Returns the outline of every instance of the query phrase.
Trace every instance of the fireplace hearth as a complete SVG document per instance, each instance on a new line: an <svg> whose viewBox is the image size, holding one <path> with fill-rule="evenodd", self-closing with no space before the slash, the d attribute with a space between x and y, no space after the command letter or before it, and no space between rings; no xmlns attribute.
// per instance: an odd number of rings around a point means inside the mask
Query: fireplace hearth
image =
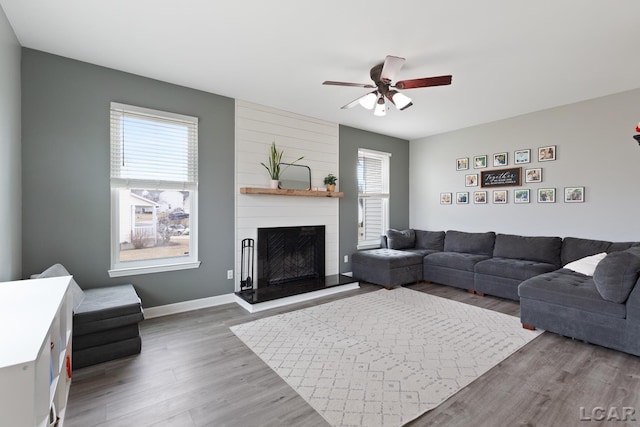
<svg viewBox="0 0 640 427"><path fill-rule="evenodd" d="M250 304L258 303L320 290L353 282L352 278L340 274L336 275L325 276L325 225L312 226L259 228L257 246L257 277L255 283L255 289L238 292L237 295Z"/></svg>

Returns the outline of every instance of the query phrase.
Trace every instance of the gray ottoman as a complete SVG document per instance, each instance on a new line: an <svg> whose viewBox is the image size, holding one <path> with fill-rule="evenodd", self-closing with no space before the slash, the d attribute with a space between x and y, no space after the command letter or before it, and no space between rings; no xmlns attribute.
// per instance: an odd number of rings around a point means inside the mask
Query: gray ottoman
<svg viewBox="0 0 640 427"><path fill-rule="evenodd" d="M364 281L384 286L388 288L404 284L413 283L422 280L422 273L423 255L410 252L390 249L376 249L357 252L352 255L352 272L355 279Z"/></svg>

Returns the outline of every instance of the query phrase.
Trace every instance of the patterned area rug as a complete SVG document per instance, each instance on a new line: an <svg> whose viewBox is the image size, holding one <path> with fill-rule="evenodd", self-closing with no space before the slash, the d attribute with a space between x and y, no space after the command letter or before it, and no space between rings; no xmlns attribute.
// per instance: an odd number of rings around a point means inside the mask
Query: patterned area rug
<svg viewBox="0 0 640 427"><path fill-rule="evenodd" d="M539 335L541 331L524 330L518 318L404 288L389 290L380 290L235 326L230 329L333 426L400 426L432 409Z"/></svg>

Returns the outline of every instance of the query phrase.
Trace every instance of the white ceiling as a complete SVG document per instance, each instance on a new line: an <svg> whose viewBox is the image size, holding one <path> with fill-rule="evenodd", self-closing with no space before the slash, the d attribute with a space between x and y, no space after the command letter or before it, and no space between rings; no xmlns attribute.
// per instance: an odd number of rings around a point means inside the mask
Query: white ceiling
<svg viewBox="0 0 640 427"><path fill-rule="evenodd" d="M458 0L454 1L418 0L401 1L327 0L310 2L302 0L180 0L118 0L98 1L76 0L0 0L1 4L22 46L260 104L400 138L413 139L640 87L640 0ZM363 88L323 86L323 80L369 83L369 69L390 54L407 58L398 80L453 74L453 85L404 91L413 98L414 106L402 112L391 107L387 116L379 118L359 106L343 111L340 107L367 92Z"/></svg>

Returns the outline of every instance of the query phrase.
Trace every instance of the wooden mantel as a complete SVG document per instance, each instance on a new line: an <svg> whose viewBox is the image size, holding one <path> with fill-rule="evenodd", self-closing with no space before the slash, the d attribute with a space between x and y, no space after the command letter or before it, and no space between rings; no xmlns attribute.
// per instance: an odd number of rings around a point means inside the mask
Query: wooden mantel
<svg viewBox="0 0 640 427"><path fill-rule="evenodd" d="M291 196L314 197L342 198L345 194L342 192L329 192L325 191L303 190L278 189L266 188L244 187L240 187L240 194L255 194L278 195Z"/></svg>

